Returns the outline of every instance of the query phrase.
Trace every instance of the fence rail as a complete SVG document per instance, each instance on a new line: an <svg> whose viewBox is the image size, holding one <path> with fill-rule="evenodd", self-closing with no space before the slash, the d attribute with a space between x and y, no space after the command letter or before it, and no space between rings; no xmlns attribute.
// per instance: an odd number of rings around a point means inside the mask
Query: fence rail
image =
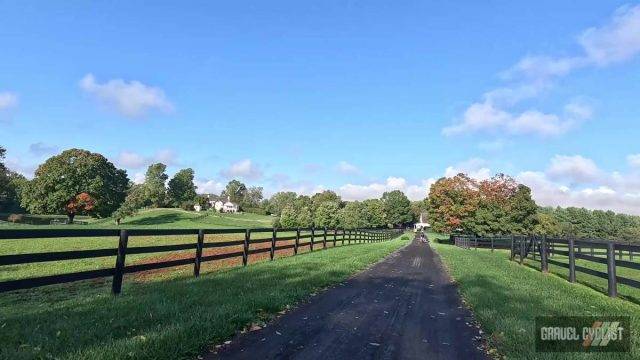
<svg viewBox="0 0 640 360"><path fill-rule="evenodd" d="M0 266L107 257L116 257L114 267L101 269L27 278L0 282L0 293L4 292L106 277L113 277L112 286L112 293L118 295L121 291L124 274L192 264L195 278L199 276L201 264L210 261L237 258L242 258L242 265L246 266L251 255L269 252L270 260L274 259L276 251L292 249L295 256L301 247L309 247L310 252L314 250L314 246L320 242L324 250L328 244L335 248L339 242L342 245L387 241L399 234L401 230L383 229L350 229L305 228L283 229L262 228L258 229L133 229L129 230L105 229L0 229L0 240L17 239L65 238L98 237L118 237L118 248L111 248L3 255L0 255ZM128 239L133 236L166 236L169 235L195 235L195 242L181 244L128 247ZM172 252L184 250L195 250L193 257L182 259L130 265L126 265L126 255ZM237 234L243 239L206 243L204 237L208 234ZM242 251L231 251L221 254L203 255L203 250L209 248L230 248L242 246ZM252 234L271 233L269 238L252 239ZM270 243L269 247L251 249L251 245ZM281 244L286 241L294 244ZM310 241L299 242L306 239Z"/></svg>
<svg viewBox="0 0 640 360"><path fill-rule="evenodd" d="M451 235L449 241L457 246L469 249L488 248L492 251L496 249L510 249L510 260L518 260L521 265L527 257L531 256L532 260L540 262L540 270L546 273L550 264L568 269L568 281L574 283L576 279L576 272L580 272L607 280L608 287L607 292L610 297L616 297L618 293L617 288L617 283L640 289L640 280L619 276L615 273L617 268L624 268L640 270L640 262L634 262L634 259L640 260L640 245L595 239L550 238L537 236L488 236L484 237ZM606 272L596 270L576 264L576 258L590 262L606 265ZM555 260L555 254L568 257L568 262Z"/></svg>

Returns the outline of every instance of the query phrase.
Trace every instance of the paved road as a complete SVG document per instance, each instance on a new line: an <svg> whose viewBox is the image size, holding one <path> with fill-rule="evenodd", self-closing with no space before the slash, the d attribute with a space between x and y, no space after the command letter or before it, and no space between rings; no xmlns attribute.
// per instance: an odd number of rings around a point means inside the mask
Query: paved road
<svg viewBox="0 0 640 360"><path fill-rule="evenodd" d="M478 331L471 323L471 314L461 305L459 297L443 268L439 258L427 245L414 241L377 264L340 285L324 292L260 330L247 333L234 338L231 344L219 349L217 354L208 354L205 359L445 359L487 359L483 351L479 350Z"/></svg>

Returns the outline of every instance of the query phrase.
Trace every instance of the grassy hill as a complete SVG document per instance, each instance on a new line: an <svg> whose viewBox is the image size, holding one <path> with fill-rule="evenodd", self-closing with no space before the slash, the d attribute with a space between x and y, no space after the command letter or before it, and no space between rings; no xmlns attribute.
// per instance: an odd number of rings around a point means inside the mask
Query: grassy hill
<svg viewBox="0 0 640 360"><path fill-rule="evenodd" d="M24 228L31 227L40 228L44 227L63 228L174 228L263 228L272 226L272 217L270 216L247 213L228 214L211 211L203 212L195 212L172 208L170 209L153 209L143 210L133 217L127 218L117 227L113 218L95 219L83 217L81 221L86 221L87 225L48 225L50 220L54 218L65 219L65 216L27 215L32 219L37 218L37 223L48 224L42 225L12 223L1 221L0 228Z"/></svg>

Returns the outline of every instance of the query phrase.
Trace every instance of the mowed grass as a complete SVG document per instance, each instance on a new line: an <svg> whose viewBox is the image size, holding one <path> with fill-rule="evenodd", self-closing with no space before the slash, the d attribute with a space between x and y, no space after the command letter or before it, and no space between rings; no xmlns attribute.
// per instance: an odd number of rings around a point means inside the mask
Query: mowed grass
<svg viewBox="0 0 640 360"><path fill-rule="evenodd" d="M449 272L457 283L462 296L473 311L482 328L489 336L490 341L506 358L531 359L585 359L640 358L640 306L624 299L613 299L602 293L584 285L568 283L565 279L553 274L544 274L533 268L509 261L508 252L498 251L492 253L488 250L466 250L450 245L431 243L440 255ZM534 321L536 316L543 315L573 316L588 315L622 315L631 317L632 347L632 354L613 354L539 353L535 352Z"/></svg>
<svg viewBox="0 0 640 360"><path fill-rule="evenodd" d="M118 227L113 218L95 219L84 217L78 217L79 220L89 222L85 225L78 224L68 225L35 225L16 223L0 222L0 229L6 229L17 228L21 229L34 228L52 228L56 229L79 228L189 228L195 229L200 228L258 228L271 227L273 219L271 216L248 213L220 213L213 211L194 212L175 208L145 209L134 216L124 219ZM43 219L54 218L63 220L66 218L59 216L37 215Z"/></svg>
<svg viewBox="0 0 640 360"><path fill-rule="evenodd" d="M199 278L186 277L136 284L125 282L123 293L115 298L101 288L88 289L64 298L58 292L53 299L44 291L28 297L17 294L3 294L0 298L0 359L60 358L67 359L169 359L194 358L210 345L222 342L250 323L263 321L271 315L305 299L319 290L341 281L408 243L408 236L386 242L356 245L303 254L274 261L265 261L245 267L237 267L203 275Z"/></svg>
<svg viewBox="0 0 640 360"><path fill-rule="evenodd" d="M170 228L205 229L218 228L261 228L270 227L272 217L253 214L224 214L212 212L197 213L176 209L155 209L144 211L122 223L121 228ZM92 249L117 248L118 239L115 235L111 237L64 238L0 240L0 255L6 255ZM115 256L98 258L4 266L0 266L0 281L99 269L114 266ZM180 236L130 236L128 247L197 243L196 235ZM116 228L112 219L100 219L88 225L57 225L53 226L41 225L25 225L17 224L0 228L19 228L23 229L36 228L52 228L59 229L78 228L82 229L101 228ZM205 242L240 240L244 238L244 234L212 235L205 236ZM167 255L167 253L128 255L126 263L130 264L150 258ZM270 233L255 233L252 237L257 239L270 237ZM173 253L181 254L194 253L194 249Z"/></svg>

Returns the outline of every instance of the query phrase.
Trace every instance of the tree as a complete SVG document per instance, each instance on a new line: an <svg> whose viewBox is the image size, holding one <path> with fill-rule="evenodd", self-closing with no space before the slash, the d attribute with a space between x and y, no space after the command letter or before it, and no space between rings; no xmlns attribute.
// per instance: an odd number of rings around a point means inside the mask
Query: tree
<svg viewBox="0 0 640 360"><path fill-rule="evenodd" d="M384 206L385 216L386 220L393 226L400 225L412 221L411 208L411 203L404 193L399 190L392 191L383 193L382 200Z"/></svg>
<svg viewBox="0 0 640 360"><path fill-rule="evenodd" d="M296 212L292 205L287 205L282 211L279 220L279 225L283 228L294 228L298 226L298 220Z"/></svg>
<svg viewBox="0 0 640 360"><path fill-rule="evenodd" d="M244 208L256 208L260 207L261 202L263 199L263 187L249 187L246 191L241 205Z"/></svg>
<svg viewBox="0 0 640 360"><path fill-rule="evenodd" d="M22 188L27 181L25 177L8 169L5 165L3 161L5 157L6 150L0 146L0 212L22 212L22 209L20 205L20 196Z"/></svg>
<svg viewBox="0 0 640 360"><path fill-rule="evenodd" d="M370 227L366 214L366 206L363 202L354 201L352 202L347 202L345 206L339 211L340 225L341 227L349 229L362 228Z"/></svg>
<svg viewBox="0 0 640 360"><path fill-rule="evenodd" d="M277 192L271 197L268 203L268 209L267 207L268 212L277 216L280 216L283 209L288 205L294 205L296 198L297 194L294 192Z"/></svg>
<svg viewBox="0 0 640 360"><path fill-rule="evenodd" d="M145 197L148 204L153 207L165 207L167 200L167 194L165 185L168 178L167 174L165 172L167 166L161 163L156 163L149 166L146 172L144 186L145 186Z"/></svg>
<svg viewBox="0 0 640 360"><path fill-rule="evenodd" d="M102 155L79 149L70 149L50 158L37 168L35 177L25 185L25 189L22 193L22 204L30 213L49 214L66 213L71 223L76 212L70 212L68 205L78 201L77 195L85 193L91 197L95 202L91 210L85 210L89 215L102 217L109 216L125 199L128 186L128 179L125 171L118 169Z"/></svg>
<svg viewBox="0 0 640 360"><path fill-rule="evenodd" d="M336 203L339 207L342 205L342 201L340 197L334 191L326 190L319 193L314 194L311 198L312 204L312 210L315 211L322 203L327 202L331 202Z"/></svg>
<svg viewBox="0 0 640 360"><path fill-rule="evenodd" d="M537 215L538 207L531 196L531 189L525 185L519 184L509 203L508 216L511 227L511 232L519 234L532 234L538 221Z"/></svg>
<svg viewBox="0 0 640 360"><path fill-rule="evenodd" d="M124 201L121 205L111 216L115 219L116 224L120 224L121 220L127 217L134 215L140 209L144 207L147 202L146 200L145 187L143 184L133 184L130 188Z"/></svg>
<svg viewBox="0 0 640 360"><path fill-rule="evenodd" d="M222 194L223 197L236 204L241 205L242 201L244 200L247 189L246 185L238 180L233 179L227 184L225 189Z"/></svg>
<svg viewBox="0 0 640 360"><path fill-rule="evenodd" d="M313 219L311 211L309 207L305 206L299 208L297 215L297 226L304 228L310 228L313 224Z"/></svg>
<svg viewBox="0 0 640 360"><path fill-rule="evenodd" d="M194 203L196 199L196 187L194 183L194 171L190 168L179 170L169 182L167 194L173 207L180 207L187 203Z"/></svg>
<svg viewBox="0 0 640 360"><path fill-rule="evenodd" d="M322 202L316 209L314 213L314 223L316 227L321 227L336 228L339 223L339 219L338 215L339 207L338 203L329 201L327 202Z"/></svg>
<svg viewBox="0 0 640 360"><path fill-rule="evenodd" d="M453 177L448 178L444 177L439 179L431 186L428 198L429 203L428 210L429 217L433 230L439 232L450 232L460 228L467 231L471 231L469 221L476 211L479 203L478 185L476 181L461 173Z"/></svg>
<svg viewBox="0 0 640 360"><path fill-rule="evenodd" d="M368 199L363 201L364 213L368 226L376 228L386 226L387 224L386 216L383 202L379 199Z"/></svg>

